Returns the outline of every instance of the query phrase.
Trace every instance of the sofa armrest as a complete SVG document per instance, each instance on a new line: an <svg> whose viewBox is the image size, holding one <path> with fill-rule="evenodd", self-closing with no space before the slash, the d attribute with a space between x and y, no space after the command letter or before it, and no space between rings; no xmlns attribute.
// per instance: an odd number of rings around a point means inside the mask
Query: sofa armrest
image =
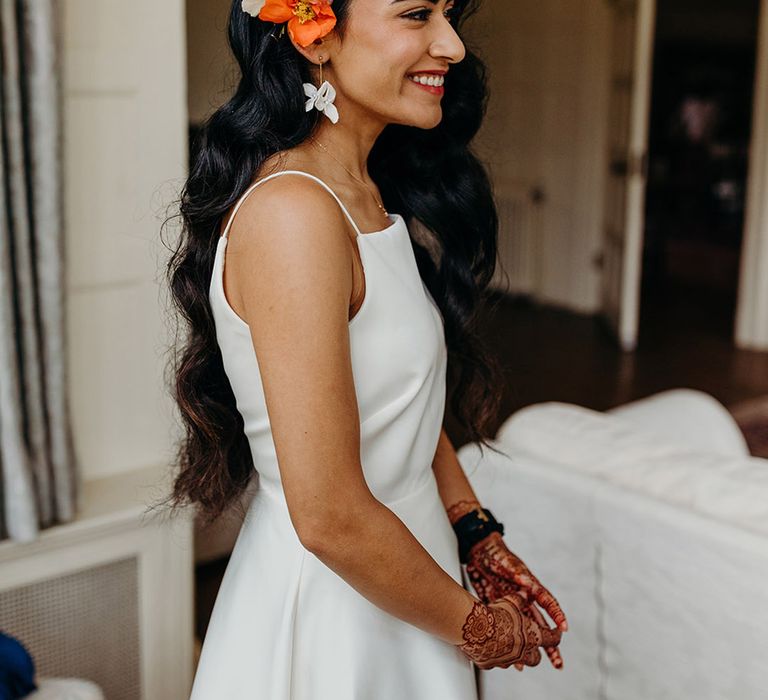
<svg viewBox="0 0 768 700"><path fill-rule="evenodd" d="M750 454L746 439L733 417L721 403L705 392L689 389L676 389L666 391L611 409L605 413L618 417L636 430L697 451L733 457L744 457Z"/></svg>
<svg viewBox="0 0 768 700"><path fill-rule="evenodd" d="M638 429L620 416L602 413L574 405L552 402L528 406L512 416L501 426L494 446L511 455L526 455L544 465L556 463L578 472L599 477L607 481L706 516L712 517L761 535L768 535L768 460L753 457L719 455L706 450L697 451L681 442L677 443Z"/></svg>

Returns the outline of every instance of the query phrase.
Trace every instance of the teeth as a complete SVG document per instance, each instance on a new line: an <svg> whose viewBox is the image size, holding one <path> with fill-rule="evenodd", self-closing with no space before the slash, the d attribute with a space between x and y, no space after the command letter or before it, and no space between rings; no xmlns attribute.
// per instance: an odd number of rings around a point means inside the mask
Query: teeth
<svg viewBox="0 0 768 700"><path fill-rule="evenodd" d="M425 85L433 86L438 87L443 85L444 81L444 76L432 75L410 75L409 78L415 82Z"/></svg>

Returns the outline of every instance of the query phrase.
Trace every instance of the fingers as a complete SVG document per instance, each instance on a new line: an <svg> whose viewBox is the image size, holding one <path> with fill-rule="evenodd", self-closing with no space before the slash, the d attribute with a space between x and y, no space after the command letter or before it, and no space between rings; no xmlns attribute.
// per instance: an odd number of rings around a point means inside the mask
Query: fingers
<svg viewBox="0 0 768 700"><path fill-rule="evenodd" d="M511 581L523 590L529 591L541 606L545 609L556 625L564 631L568 629L567 619L558 602L552 594L547 590L519 557L508 549L500 538L495 542L494 555L490 557L488 564L491 572L497 577Z"/></svg>
<svg viewBox="0 0 768 700"><path fill-rule="evenodd" d="M558 646L561 640L562 630L558 628L552 629L547 627L542 629L542 646Z"/></svg>
<svg viewBox="0 0 768 700"><path fill-rule="evenodd" d="M557 627L566 632L568 628L566 616L555 598L534 576L516 575L515 580L522 586L526 587L532 594L536 600L547 612ZM522 582L527 580L531 583L527 586Z"/></svg>
<svg viewBox="0 0 768 700"><path fill-rule="evenodd" d="M561 639L562 630L557 628L551 629L540 611L532 604L527 604L524 595L520 593L511 593L496 601L502 603L507 601L522 611L526 617L525 623L527 631L526 638L532 641L532 648L528 650L522 659L523 663L514 663L515 668L519 671L523 671L523 665L534 666L540 663L542 656L538 647L543 646L553 666L558 669L563 667L562 657L557 647Z"/></svg>
<svg viewBox="0 0 768 700"><path fill-rule="evenodd" d="M562 670L564 666L564 663L561 655L557 647L545 647L545 650L552 665L552 666L558 670Z"/></svg>
<svg viewBox="0 0 768 700"><path fill-rule="evenodd" d="M541 646L555 646L559 645L562 635L562 630L558 628L550 628L540 611L534 607L534 603L528 604L522 592L512 592L499 599L498 603L508 599L525 614L530 614L538 625L541 636Z"/></svg>
<svg viewBox="0 0 768 700"><path fill-rule="evenodd" d="M534 648L526 655L524 660L526 665L531 666L537 666L540 662L542 657L540 652L538 648Z"/></svg>
<svg viewBox="0 0 768 700"><path fill-rule="evenodd" d="M558 648L555 646L548 645L544 647L548 657L553 666L558 669L563 669L563 660ZM542 629L542 638L544 635L544 630L549 630L549 626L543 616L535 606L531 605L528 610L535 621L539 624Z"/></svg>
<svg viewBox="0 0 768 700"><path fill-rule="evenodd" d="M521 589L529 591L548 612L557 626L561 626L561 622L565 619L565 615L554 597L541 583L538 579L518 557L508 550L504 559L493 562L497 574L512 581ZM559 615L559 619L555 619L555 615Z"/></svg>

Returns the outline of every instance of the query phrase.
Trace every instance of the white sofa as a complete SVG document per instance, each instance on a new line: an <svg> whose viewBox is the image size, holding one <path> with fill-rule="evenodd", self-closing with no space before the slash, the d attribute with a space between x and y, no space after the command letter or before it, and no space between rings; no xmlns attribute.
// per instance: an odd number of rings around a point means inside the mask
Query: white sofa
<svg viewBox="0 0 768 700"><path fill-rule="evenodd" d="M740 431L723 407L705 393L677 389L604 413L560 403L537 404L515 413L501 427L493 444L504 456L468 443L458 451L460 460L481 501L505 524L507 545L520 555L560 601L571 626L560 644L565 669L556 672L545 656L537 667L498 669L479 673L482 700L755 700L768 698L768 461L750 457Z"/></svg>

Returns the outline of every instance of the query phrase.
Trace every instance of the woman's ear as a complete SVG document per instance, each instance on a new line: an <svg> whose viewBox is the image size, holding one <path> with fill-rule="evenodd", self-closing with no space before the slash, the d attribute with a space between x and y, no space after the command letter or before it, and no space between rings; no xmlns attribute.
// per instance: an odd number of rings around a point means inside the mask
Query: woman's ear
<svg viewBox="0 0 768 700"><path fill-rule="evenodd" d="M335 36L333 31L328 35L321 39L317 39L312 43L305 47L301 46L294 41L292 42L297 51L305 57L309 61L317 66L322 61L324 65L328 63L332 56L335 43Z"/></svg>

